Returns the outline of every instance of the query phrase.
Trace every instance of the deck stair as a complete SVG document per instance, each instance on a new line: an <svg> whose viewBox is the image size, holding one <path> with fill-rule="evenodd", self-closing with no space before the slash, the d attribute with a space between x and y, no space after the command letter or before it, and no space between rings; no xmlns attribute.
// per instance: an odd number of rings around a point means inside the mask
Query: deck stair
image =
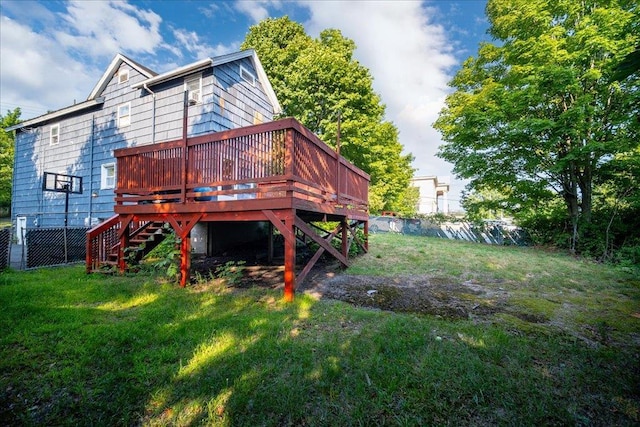
<svg viewBox="0 0 640 427"><path fill-rule="evenodd" d="M165 223L157 221L137 222L131 222L129 226L131 232L128 244L124 251L120 251L120 241L118 237L121 225L120 218L116 215L88 232L88 245L87 250L91 255L92 262L87 264L89 272L99 272L110 271L119 266L121 253L125 258L128 265L136 264L163 241L171 231L171 227L166 227Z"/></svg>
<svg viewBox="0 0 640 427"><path fill-rule="evenodd" d="M171 231L171 227L165 227L163 222L150 221L142 226L135 232L133 233L128 246L125 251L125 255L129 264L137 264L149 253L162 242ZM108 255L106 263L109 265L117 265L118 259L118 252L117 247Z"/></svg>

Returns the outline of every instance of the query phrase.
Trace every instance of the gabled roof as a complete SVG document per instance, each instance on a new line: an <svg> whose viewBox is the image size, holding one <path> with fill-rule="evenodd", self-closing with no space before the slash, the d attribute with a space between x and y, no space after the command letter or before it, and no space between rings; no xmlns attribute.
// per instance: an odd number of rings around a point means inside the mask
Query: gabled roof
<svg viewBox="0 0 640 427"><path fill-rule="evenodd" d="M126 63L133 68L148 78L158 74L121 54L117 54L114 58L89 96L86 101L45 114L22 122L4 130L10 131L32 126L58 118L68 114L84 110L104 103L104 97L100 96L107 85L122 63Z"/></svg>
<svg viewBox="0 0 640 427"><path fill-rule="evenodd" d="M100 95L114 75L120 67L122 63L126 63L141 74L148 78L151 78L157 75L157 73L121 54L117 54L92 91L87 100L93 99Z"/></svg>
<svg viewBox="0 0 640 427"><path fill-rule="evenodd" d="M207 58L170 71L165 73L153 76L146 80L132 86L134 89L151 86L190 74L197 71L212 67L218 66L241 59L248 58L252 61L260 82L263 86L263 88L274 108L274 113L279 114L282 110L264 69L254 49L250 49L212 58Z"/></svg>
<svg viewBox="0 0 640 427"><path fill-rule="evenodd" d="M100 96L123 62L147 77L147 79L130 87L136 89L151 86L204 69L221 65L241 59L250 58L265 92L273 106L275 114L279 114L282 110L267 76L255 50L250 49L242 51L198 61L162 74L158 74L146 67L132 60L121 54L116 55L90 94L86 101L45 114L5 129L6 131L10 131L36 125L48 121L104 103L104 97Z"/></svg>
<svg viewBox="0 0 640 427"><path fill-rule="evenodd" d="M68 114L87 109L104 103L104 97L96 97L96 98L69 106L28 120L23 121L13 126L6 128L5 131L10 131L25 128L58 118Z"/></svg>

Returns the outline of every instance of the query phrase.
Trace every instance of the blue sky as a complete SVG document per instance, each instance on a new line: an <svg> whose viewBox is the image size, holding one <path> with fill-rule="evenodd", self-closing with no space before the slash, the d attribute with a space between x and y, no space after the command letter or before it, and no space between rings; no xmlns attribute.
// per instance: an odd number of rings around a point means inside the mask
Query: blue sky
<svg viewBox="0 0 640 427"><path fill-rule="evenodd" d="M486 33L488 26L484 13L486 0L376 1L293 1L271 0L208 1L204 0L170 1L21 1L1 0L0 5L0 111L5 112L20 106L24 120L86 99L116 53L122 53L159 73L203 58L237 51L250 27L265 18L287 15L304 26L308 34L315 37L324 29L335 28L356 42L356 59L372 73L375 89L387 107L386 118L398 127L405 150L415 156L416 175L451 175L451 165L434 156L442 140L432 126L449 90L447 83L466 58L476 54L479 42L490 40ZM463 184L452 177L451 199L455 208Z"/></svg>

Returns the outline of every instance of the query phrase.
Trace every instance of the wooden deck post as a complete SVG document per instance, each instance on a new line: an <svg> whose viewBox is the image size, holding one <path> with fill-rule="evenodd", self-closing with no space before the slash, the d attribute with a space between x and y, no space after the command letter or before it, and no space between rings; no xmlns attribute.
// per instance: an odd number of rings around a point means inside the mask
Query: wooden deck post
<svg viewBox="0 0 640 427"><path fill-rule="evenodd" d="M369 250L369 221L367 220L368 221L364 221L364 247L366 252L370 251Z"/></svg>
<svg viewBox="0 0 640 427"><path fill-rule="evenodd" d="M285 300L289 302L293 300L295 291L295 277L296 255L296 238L295 234L296 218L296 214L295 210L289 210L283 213L280 217L270 210L262 210L265 216L282 235L284 239L284 293Z"/></svg>
<svg viewBox="0 0 640 427"><path fill-rule="evenodd" d="M273 264L274 254L274 226L270 221L268 224L268 240L267 257L267 261L269 265Z"/></svg>
<svg viewBox="0 0 640 427"><path fill-rule="evenodd" d="M180 268L180 286L185 287L190 278L191 258L191 242L190 235L193 228L202 217L202 214L190 214L186 215L182 215L178 220L175 215L167 215L166 219L171 225L180 241L180 253L181 257Z"/></svg>
<svg viewBox="0 0 640 427"><path fill-rule="evenodd" d="M292 232L289 238L285 238L284 259L285 268L284 275L284 294L285 300L289 302L293 301L295 292L295 275L296 253L296 244L294 224L294 215L286 218L285 223L286 228Z"/></svg>
<svg viewBox="0 0 640 427"><path fill-rule="evenodd" d="M181 239L180 248L181 252L180 273L180 286L185 287L187 283L190 278L191 258L191 244L190 233L188 233L186 237Z"/></svg>
<svg viewBox="0 0 640 427"><path fill-rule="evenodd" d="M349 249L349 240L348 235L349 227L346 216L344 217L341 222L342 229L341 230L341 244L342 254L348 261Z"/></svg>

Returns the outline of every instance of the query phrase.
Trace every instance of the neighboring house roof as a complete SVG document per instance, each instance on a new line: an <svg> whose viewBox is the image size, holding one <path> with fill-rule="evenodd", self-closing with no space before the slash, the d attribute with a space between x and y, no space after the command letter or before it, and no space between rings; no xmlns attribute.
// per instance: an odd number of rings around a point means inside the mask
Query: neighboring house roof
<svg viewBox="0 0 640 427"><path fill-rule="evenodd" d="M203 59L188 65L151 77L148 79L132 86L134 88L140 88L152 86L179 77L187 75L200 70L221 65L241 59L248 58L252 60L256 72L265 92L273 106L275 114L280 114L282 110L264 69L254 49L251 49L215 57Z"/></svg>
<svg viewBox="0 0 640 427"><path fill-rule="evenodd" d="M411 179L410 182L414 184L414 185L431 181L433 182L433 186L437 188L442 188L449 192L450 185L448 176L419 176Z"/></svg>

